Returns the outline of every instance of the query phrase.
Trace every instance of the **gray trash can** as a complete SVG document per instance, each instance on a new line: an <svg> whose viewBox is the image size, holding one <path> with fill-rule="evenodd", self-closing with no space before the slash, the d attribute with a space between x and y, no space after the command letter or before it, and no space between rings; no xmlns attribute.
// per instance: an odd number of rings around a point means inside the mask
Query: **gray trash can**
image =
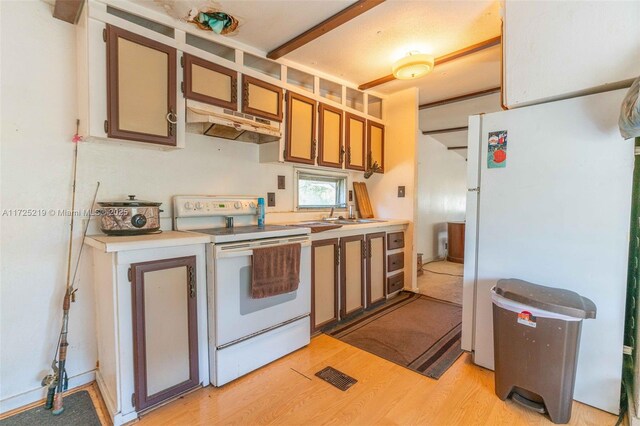
<svg viewBox="0 0 640 426"><path fill-rule="evenodd" d="M502 279L492 290L495 369L495 393L502 401L510 397L517 402L542 413L546 412L554 423L568 423L571 415L578 351L582 320L596 317L596 306L592 301L572 291L539 285L516 279Z"/></svg>

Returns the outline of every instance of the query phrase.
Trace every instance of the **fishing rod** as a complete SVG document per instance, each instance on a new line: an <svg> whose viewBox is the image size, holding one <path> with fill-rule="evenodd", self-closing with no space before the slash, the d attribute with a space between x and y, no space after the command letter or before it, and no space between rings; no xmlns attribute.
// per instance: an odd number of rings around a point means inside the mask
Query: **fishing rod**
<svg viewBox="0 0 640 426"><path fill-rule="evenodd" d="M67 273L65 294L63 300L63 313L62 324L52 364L52 373L46 376L42 381L42 385L48 387L45 409L53 409L51 414L58 415L64 411L63 400L63 393L68 387L68 376L66 370L66 362L67 348L69 344L67 339L70 304L75 300L75 291L74 284L83 249L88 228L91 217L86 222L83 230L82 241L73 275L71 275L71 270L73 247L73 239L75 216L76 186L77 178L78 144L82 139L77 132L72 139L75 144L73 164L73 177L70 230L67 263ZM93 210L100 185L98 181L89 211ZM79 126L79 120L75 123Z"/></svg>

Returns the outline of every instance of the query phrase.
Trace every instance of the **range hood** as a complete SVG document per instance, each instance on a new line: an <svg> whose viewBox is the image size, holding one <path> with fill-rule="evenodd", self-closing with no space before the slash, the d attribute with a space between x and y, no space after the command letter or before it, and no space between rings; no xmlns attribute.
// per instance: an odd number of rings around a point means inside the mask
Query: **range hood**
<svg viewBox="0 0 640 426"><path fill-rule="evenodd" d="M280 129L281 123L257 117L228 109L210 105L192 100L187 100L187 131L227 139L260 144L281 140L282 134Z"/></svg>

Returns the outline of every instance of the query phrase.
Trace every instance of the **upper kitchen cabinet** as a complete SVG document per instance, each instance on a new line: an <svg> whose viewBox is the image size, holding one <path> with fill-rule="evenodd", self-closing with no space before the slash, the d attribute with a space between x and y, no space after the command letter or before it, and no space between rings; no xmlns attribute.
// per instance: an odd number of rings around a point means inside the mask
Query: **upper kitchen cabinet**
<svg viewBox="0 0 640 426"><path fill-rule="evenodd" d="M286 124L286 137L285 160L288 161L312 165L315 164L316 150L316 108L317 102L314 100L290 91L286 94L287 113Z"/></svg>
<svg viewBox="0 0 640 426"><path fill-rule="evenodd" d="M318 108L319 112L319 134L318 165L338 168L342 168L344 154L345 150L343 144L343 112L339 109L320 103Z"/></svg>
<svg viewBox="0 0 640 426"><path fill-rule="evenodd" d="M237 110L237 83L238 73L214 63L210 62L189 54L184 54L183 58L184 74L184 94L185 98L194 100L234 110Z"/></svg>
<svg viewBox="0 0 640 426"><path fill-rule="evenodd" d="M350 113L346 113L345 116L346 123L345 127L346 149L346 168L353 170L364 171L366 168L366 138L365 140L366 123L366 119Z"/></svg>
<svg viewBox="0 0 640 426"><path fill-rule="evenodd" d="M376 172L380 173L384 173L384 126L381 124L367 120L367 135L368 157L368 168L373 168L377 164Z"/></svg>
<svg viewBox="0 0 640 426"><path fill-rule="evenodd" d="M279 87L265 82L247 75L242 75L242 112L264 118L281 122L283 118L283 108L282 104L283 94L283 89Z"/></svg>
<svg viewBox="0 0 640 426"><path fill-rule="evenodd" d="M108 137L171 146L176 146L176 127L179 118L177 113L176 92L176 49L153 40L108 24L106 28L107 42L107 121L104 126Z"/></svg>

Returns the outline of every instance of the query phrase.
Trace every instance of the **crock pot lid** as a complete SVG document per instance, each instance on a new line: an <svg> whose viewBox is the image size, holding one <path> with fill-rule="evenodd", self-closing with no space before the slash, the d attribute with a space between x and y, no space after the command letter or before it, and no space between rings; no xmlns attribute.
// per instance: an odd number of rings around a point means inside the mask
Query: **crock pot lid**
<svg viewBox="0 0 640 426"><path fill-rule="evenodd" d="M98 202L98 205L105 207L109 206L120 207L150 207L159 206L163 203L159 202L155 202L139 200L135 200L135 195L128 195L129 199L130 200L107 201Z"/></svg>

